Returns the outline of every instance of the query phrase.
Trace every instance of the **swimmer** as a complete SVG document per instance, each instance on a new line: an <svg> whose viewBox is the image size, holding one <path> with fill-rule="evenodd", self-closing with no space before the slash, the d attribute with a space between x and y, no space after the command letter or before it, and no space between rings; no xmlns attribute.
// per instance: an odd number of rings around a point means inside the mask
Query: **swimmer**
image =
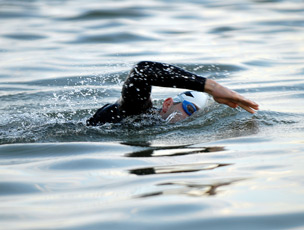
<svg viewBox="0 0 304 230"><path fill-rule="evenodd" d="M137 115L144 113L158 113L165 120L171 123L182 121L204 107L208 98L207 94L211 95L216 102L227 105L233 108L240 107L252 114L259 109L258 104L223 86L213 80L202 77L175 66L158 62L142 61L134 66L123 85L120 99L113 104L107 104L98 110L91 118L87 120L87 125L92 126L96 126L108 123L118 123L128 116ZM155 110L152 105L151 96L151 92L152 86L168 87L177 88L181 88L191 90L180 94L172 98L168 98L164 101L161 110Z"/></svg>

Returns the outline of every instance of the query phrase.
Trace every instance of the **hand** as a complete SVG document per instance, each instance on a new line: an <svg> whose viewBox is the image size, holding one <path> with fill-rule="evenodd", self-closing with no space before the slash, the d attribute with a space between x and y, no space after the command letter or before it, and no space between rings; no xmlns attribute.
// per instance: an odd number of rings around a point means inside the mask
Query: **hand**
<svg viewBox="0 0 304 230"><path fill-rule="evenodd" d="M250 113L254 113L256 112L254 111L259 109L259 105L254 102L250 100L245 98L236 92L229 89L210 79L207 79L205 85L205 92L213 96L214 100L219 103L228 105L229 106L233 108L235 108L239 106Z"/></svg>

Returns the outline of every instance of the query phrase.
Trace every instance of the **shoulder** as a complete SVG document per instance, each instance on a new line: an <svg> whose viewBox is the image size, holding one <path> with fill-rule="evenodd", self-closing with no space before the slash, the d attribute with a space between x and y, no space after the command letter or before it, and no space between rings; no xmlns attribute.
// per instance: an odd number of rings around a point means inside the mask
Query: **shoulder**
<svg viewBox="0 0 304 230"><path fill-rule="evenodd" d="M101 125L105 123L117 123L121 121L123 117L123 115L121 111L119 109L119 104L117 103L113 103L115 104L107 104L102 107L103 108L98 109L94 115L89 119L88 119L86 123L90 126L94 126Z"/></svg>

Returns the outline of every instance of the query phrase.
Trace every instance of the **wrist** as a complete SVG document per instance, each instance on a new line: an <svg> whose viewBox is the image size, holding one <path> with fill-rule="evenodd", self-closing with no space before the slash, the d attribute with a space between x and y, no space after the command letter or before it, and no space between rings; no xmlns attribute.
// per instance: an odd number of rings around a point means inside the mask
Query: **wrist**
<svg viewBox="0 0 304 230"><path fill-rule="evenodd" d="M204 91L209 94L212 95L216 86L217 83L213 80L210 79L206 79Z"/></svg>

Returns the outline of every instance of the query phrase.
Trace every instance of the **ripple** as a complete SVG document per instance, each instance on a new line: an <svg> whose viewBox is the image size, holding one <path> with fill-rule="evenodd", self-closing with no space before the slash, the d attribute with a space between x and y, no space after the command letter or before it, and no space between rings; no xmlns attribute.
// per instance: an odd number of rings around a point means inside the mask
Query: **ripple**
<svg viewBox="0 0 304 230"><path fill-rule="evenodd" d="M96 143L81 143L65 143L43 144L20 144L4 145L0 146L0 155L2 159L27 158L39 158L57 156L61 156L80 155L90 153L94 153L111 154L115 154L123 152L127 152L131 149L134 149L134 147L130 147L118 144L110 143L102 143L104 144Z"/></svg>
<svg viewBox="0 0 304 230"><path fill-rule="evenodd" d="M103 19L120 18L137 18L146 16L146 14L144 14L140 11L136 9L132 8L125 8L121 9L113 9L97 10L93 10L86 12L83 13L76 16L68 17L61 18L61 19L68 20L77 20L81 21L86 20L99 20Z"/></svg>
<svg viewBox="0 0 304 230"><path fill-rule="evenodd" d="M31 13L26 11L22 11L18 12L19 11L13 12L14 11L8 12L2 11L2 10L1 8L0 17L2 19L8 19L25 18L29 18L38 17L36 16Z"/></svg>
<svg viewBox="0 0 304 230"><path fill-rule="evenodd" d="M87 159L84 158L80 159L70 159L66 161L62 161L51 164L47 167L50 170L72 171L87 170L96 170L113 169L118 168L120 169L136 165L141 165L145 162L137 160L136 160L116 159L97 159L93 158L91 159L85 158Z"/></svg>
<svg viewBox="0 0 304 230"><path fill-rule="evenodd" d="M128 32L119 32L121 33L115 32L117 33L111 33L96 35L83 35L77 38L76 40L67 42L68 43L118 43L122 42L126 43L142 41L154 41L157 39L146 36L140 35L134 33Z"/></svg>
<svg viewBox="0 0 304 230"><path fill-rule="evenodd" d="M35 184L31 183L13 182L0 182L0 196L2 196L9 195L9 196L13 195L30 194L34 193L41 192L39 188Z"/></svg>
<svg viewBox="0 0 304 230"><path fill-rule="evenodd" d="M244 64L252 66L268 67L269 67L277 65L277 62L275 62L271 60L267 60L263 59L264 60L254 60L246 62L244 62Z"/></svg>
<svg viewBox="0 0 304 230"><path fill-rule="evenodd" d="M276 26L282 27L280 26L295 27L303 27L304 25L304 20L302 19L293 19L295 20L289 19L285 19L287 20L274 20L262 21L257 24L261 25Z"/></svg>
<svg viewBox="0 0 304 230"><path fill-rule="evenodd" d="M3 35L3 37L10 38L10 39L25 40L30 40L28 41L35 40L39 40L47 38L47 36L37 34L25 33L17 33L15 34L7 34Z"/></svg>
<svg viewBox="0 0 304 230"><path fill-rule="evenodd" d="M232 31L240 30L239 28L228 26L219 26L221 27L217 27L210 30L209 33L213 34L217 34L224 33Z"/></svg>

